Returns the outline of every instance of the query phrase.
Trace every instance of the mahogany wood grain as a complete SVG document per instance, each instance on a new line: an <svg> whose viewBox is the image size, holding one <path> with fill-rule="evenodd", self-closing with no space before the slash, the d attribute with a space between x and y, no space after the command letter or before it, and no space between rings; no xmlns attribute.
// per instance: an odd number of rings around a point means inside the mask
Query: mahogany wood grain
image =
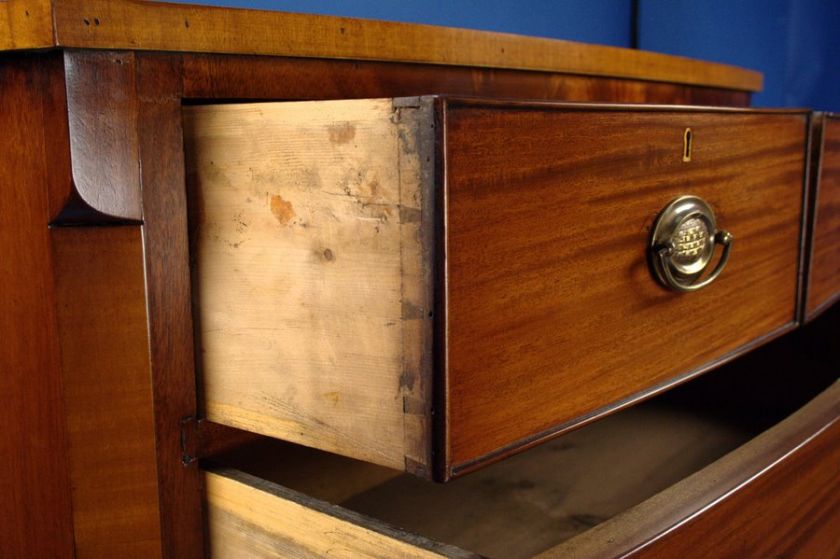
<svg viewBox="0 0 840 559"><path fill-rule="evenodd" d="M836 527L840 524L840 504L837 499L840 488L840 424L836 423L789 456L785 456L782 462L747 486L680 528L666 535L635 555L653 558L666 556L695 557L708 557L711 553L721 557L767 557L773 555L794 558L830 558L840 556L840 541L837 537Z"/></svg>
<svg viewBox="0 0 840 559"><path fill-rule="evenodd" d="M6 426L0 439L3 455L12 457L0 471L5 498L0 510L0 555L60 557L74 554L70 464L65 452L88 458L93 447L70 448L62 396L56 287L67 290L66 275L54 276L50 240L88 233L47 232L49 220L98 224L111 219L139 223L137 174L141 166L144 210L143 245L148 285L149 334L137 332L137 314L124 327L136 328L123 340L135 350L130 353L133 374L140 375L139 342L149 341L159 487L157 529L149 516L132 528L138 532L137 549L159 528L164 556L199 557L204 555L200 473L181 447L182 421L196 412L180 119L180 106L183 99L363 97L428 93L428 87L451 93L555 99L747 105L750 92L760 87L760 76L752 72L661 55L485 33L331 18L209 9L144 2L9 0L0 3L0 49L86 48L134 50L172 48L240 53L244 56L186 53L182 67L179 57L118 52L9 54L0 57L0 93L15 110L1 112L0 212L7 227L0 228L0 281L10 288L0 291L0 305L5 315L0 363L15 374L5 375L1 386L10 399L0 416ZM109 258L126 265L138 239L112 240L119 253L91 254L90 270ZM83 341L85 332L102 326L97 323L59 331L66 348ZM223 447L231 432L210 429L200 448ZM103 528L83 523L75 527L82 555L93 533ZM97 203L76 206L74 176L91 187L86 195ZM92 362L97 368L74 373L96 376L113 356L105 349ZM107 290L98 296L139 313L138 300L114 301L120 294ZM64 322L91 310L71 306L59 310ZM413 46L425 65L406 63L400 53ZM131 485L132 491L147 487L153 472L147 469ZM75 492L100 490L86 477ZM83 357L70 351L63 359L76 367ZM277 41L277 30L285 25L291 42ZM416 50L435 36L447 42ZM177 27L179 33L165 34L153 25ZM62 259L70 245L58 243L56 257ZM136 444L149 440L138 423ZM106 460L101 468L129 467ZM129 229L109 235L131 237ZM90 511L81 506L79 521ZM150 496L144 511L156 504Z"/></svg>
<svg viewBox="0 0 840 559"><path fill-rule="evenodd" d="M145 291L141 231L135 227L52 228L51 233L55 263L55 278L62 365L62 381L66 408L76 556L80 558L115 557L155 558L161 556L160 526L152 394L149 375L149 351L146 320Z"/></svg>
<svg viewBox="0 0 840 559"><path fill-rule="evenodd" d="M140 222L142 215L137 130L137 103L135 83L135 57L131 52L66 51L64 56L66 79L67 118L69 127L70 151L72 162L72 183L66 185L63 197L68 201L54 220L60 223L118 221Z"/></svg>
<svg viewBox="0 0 840 559"><path fill-rule="evenodd" d="M145 55L137 59L137 85L139 101L138 131L144 215L143 240L145 255L148 312L157 453L161 532L164 557L175 558L204 557L201 482L196 461L185 458L181 440L183 423L195 416L197 410L194 344L191 307L187 215L181 119L180 61L177 56Z"/></svg>
<svg viewBox="0 0 840 559"><path fill-rule="evenodd" d="M813 229L811 243L810 265L806 307L806 318L811 318L825 309L840 298L840 117L833 115L825 115L822 120L822 132L821 145L814 147L821 150L814 206Z"/></svg>
<svg viewBox="0 0 840 559"><path fill-rule="evenodd" d="M299 100L390 97L429 94L473 95L495 97L573 101L672 104L749 107L750 93L745 91L650 81L520 70L413 64L373 61L325 60L315 59L238 55L184 54L184 97L195 100L236 99Z"/></svg>
<svg viewBox="0 0 840 559"><path fill-rule="evenodd" d="M773 557L832 558L840 555L840 543L836 531L840 518L840 482L840 384L836 383L794 415L713 464L627 512L541 555L538 559L622 557L687 557L756 558Z"/></svg>
<svg viewBox="0 0 840 559"><path fill-rule="evenodd" d="M8 0L5 12L1 10L0 48L17 49L53 46L94 49L205 52L387 61L551 71L587 75L598 75L700 85L750 91L762 89L761 73L730 66L635 50L507 34L421 25L304 14L218 8L127 0ZM28 16L21 13L30 7L34 10Z"/></svg>
<svg viewBox="0 0 840 559"><path fill-rule="evenodd" d="M53 262L50 249L48 184L54 175L49 166L61 164L48 158L50 139L55 122L49 120L48 96L39 93L50 91L56 79L61 81L60 58L55 54L24 56L6 54L0 57L0 93L4 108L0 112L0 214L0 308L2 312L0 323L0 389L4 399L0 411L0 454L2 461L0 468L0 556L7 558L52 557L73 557L73 532L69 467L66 452L68 441L65 422L53 279Z"/></svg>
<svg viewBox="0 0 840 559"><path fill-rule="evenodd" d="M444 106L446 174L445 297L439 307L446 315L445 385L445 477L467 471L595 416L700 373L709 366L794 325L805 158L806 115L802 113L720 113L697 111L602 110L452 100ZM683 193L701 196L716 210L719 226L735 235L732 257L722 276L705 290L681 296L667 291L652 279L645 257L653 218L672 200ZM694 132L692 160L682 162L683 132L689 126Z"/></svg>

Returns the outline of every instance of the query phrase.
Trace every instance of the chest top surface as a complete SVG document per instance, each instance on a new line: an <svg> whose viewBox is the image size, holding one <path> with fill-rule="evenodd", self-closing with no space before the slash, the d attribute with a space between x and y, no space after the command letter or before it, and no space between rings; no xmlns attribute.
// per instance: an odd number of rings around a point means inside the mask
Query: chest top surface
<svg viewBox="0 0 840 559"><path fill-rule="evenodd" d="M64 48L169 51L202 53L243 54L377 61L526 70L636 79L757 92L762 88L762 73L731 66L638 50L492 32L351 18L130 0L0 0L0 51Z"/></svg>

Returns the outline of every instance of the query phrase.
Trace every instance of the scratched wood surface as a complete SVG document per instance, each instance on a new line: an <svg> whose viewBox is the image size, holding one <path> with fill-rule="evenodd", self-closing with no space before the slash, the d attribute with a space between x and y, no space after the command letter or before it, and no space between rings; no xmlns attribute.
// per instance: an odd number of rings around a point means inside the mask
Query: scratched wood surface
<svg viewBox="0 0 840 559"><path fill-rule="evenodd" d="M201 106L185 108L188 180L191 195L192 239L204 409L209 420L360 458L394 468L427 471L430 459L430 271L427 266L430 228L423 229L422 216L429 214L430 165L417 154L430 153L432 129L419 124L429 122L430 106L397 108L391 100Z"/></svg>
<svg viewBox="0 0 840 559"><path fill-rule="evenodd" d="M809 317L824 309L840 297L840 116L826 116L822 123L823 136L821 146L815 146L822 149L818 183L815 203L807 304L806 311Z"/></svg>

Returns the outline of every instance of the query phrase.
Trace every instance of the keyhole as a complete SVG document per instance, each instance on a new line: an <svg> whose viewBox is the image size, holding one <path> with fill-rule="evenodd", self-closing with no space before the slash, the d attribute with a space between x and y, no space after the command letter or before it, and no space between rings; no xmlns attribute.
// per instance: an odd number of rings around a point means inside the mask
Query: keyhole
<svg viewBox="0 0 840 559"><path fill-rule="evenodd" d="M683 162L688 162L691 160L692 148L692 132L690 128L686 128L684 134L684 139Z"/></svg>

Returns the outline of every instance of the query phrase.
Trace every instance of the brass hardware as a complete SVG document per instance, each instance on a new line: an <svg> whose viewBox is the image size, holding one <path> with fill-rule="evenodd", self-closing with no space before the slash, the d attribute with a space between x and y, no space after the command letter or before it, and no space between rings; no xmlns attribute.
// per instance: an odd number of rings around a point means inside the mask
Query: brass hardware
<svg viewBox="0 0 840 559"><path fill-rule="evenodd" d="M696 291L711 284L722 272L729 259L733 238L731 234L723 230L717 230L714 212L704 200L695 196L684 196L674 200L660 213L654 226L649 248L649 257L654 276L666 288L679 292L687 292ZM723 250L720 259L712 272L702 279L703 273L710 264L716 244L722 246Z"/></svg>
<svg viewBox="0 0 840 559"><path fill-rule="evenodd" d="M692 142L693 134L691 128L686 128L684 132L684 139L683 156L682 161L687 162L691 161L692 149Z"/></svg>

